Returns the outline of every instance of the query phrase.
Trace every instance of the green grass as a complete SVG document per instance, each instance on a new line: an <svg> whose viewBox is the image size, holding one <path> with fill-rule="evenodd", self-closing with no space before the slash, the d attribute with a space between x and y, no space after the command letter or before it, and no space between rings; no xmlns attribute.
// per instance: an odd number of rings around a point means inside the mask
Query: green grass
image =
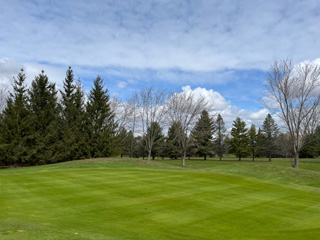
<svg viewBox="0 0 320 240"><path fill-rule="evenodd" d="M207 161L196 160L187 162L187 166L183 168L180 161L161 160L148 162L140 160L97 159L26 168L10 169L0 169L0 239L151 239L319 239L320 233L320 160L302 159L300 169L292 169L288 159L276 159L272 162L262 161L256 162L246 161L240 162L230 159L220 162L215 159Z"/></svg>

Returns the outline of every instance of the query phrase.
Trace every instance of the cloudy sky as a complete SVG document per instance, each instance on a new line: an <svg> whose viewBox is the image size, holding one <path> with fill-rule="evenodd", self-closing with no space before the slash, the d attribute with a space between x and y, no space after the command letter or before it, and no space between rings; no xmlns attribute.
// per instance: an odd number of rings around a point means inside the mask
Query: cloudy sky
<svg viewBox="0 0 320 240"><path fill-rule="evenodd" d="M290 58L296 63L308 60L312 61L320 57L320 4L318 0L267 0L220 1L210 0L164 0L88 1L77 0L51 1L30 1L0 0L0 84L9 84L22 66L26 69L29 83L43 68L51 80L61 86L66 70L69 65L73 68L76 77L81 79L85 89L89 90L95 77L101 75L112 95L117 95L124 100L136 90L152 85L159 88L177 92L187 89L206 96L215 103L217 111L221 112L228 123L238 116L244 118L248 123L253 122L259 125L268 112L258 102L264 90L263 83L266 77L266 72L274 60Z"/></svg>

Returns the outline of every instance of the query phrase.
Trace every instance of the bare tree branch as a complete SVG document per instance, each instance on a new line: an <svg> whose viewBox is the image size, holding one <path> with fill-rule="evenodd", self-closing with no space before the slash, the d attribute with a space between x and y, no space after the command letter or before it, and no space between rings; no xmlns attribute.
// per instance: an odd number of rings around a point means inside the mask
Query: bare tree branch
<svg viewBox="0 0 320 240"><path fill-rule="evenodd" d="M305 142L307 134L312 132L318 124L317 123L319 114L320 92L320 67L311 63L303 63L293 67L292 60L284 60L280 62L276 61L271 67L265 85L267 93L261 103L271 111L279 116L286 124L292 140L294 155L294 163L293 167L298 168L299 160L299 153Z"/></svg>
<svg viewBox="0 0 320 240"><path fill-rule="evenodd" d="M185 166L185 161L188 147L190 146L190 133L193 128L198 117L203 110L210 110L211 106L210 106L208 101L202 96L196 98L192 92L183 92L172 95L169 99L166 104L168 111L168 118L171 123L180 123L182 130L181 134L178 130L176 137L180 145L181 149L182 161L182 165Z"/></svg>
<svg viewBox="0 0 320 240"><path fill-rule="evenodd" d="M135 94L134 97L136 115L139 119L141 124L142 132L145 140L146 148L148 152L148 161L151 157L152 148L156 142L156 138L157 131L153 128L155 125L151 123L157 123L160 125L164 122L167 109L165 105L166 100L169 95L167 91L160 90L156 90L152 87L140 90L140 92ZM147 131L149 131L147 135Z"/></svg>

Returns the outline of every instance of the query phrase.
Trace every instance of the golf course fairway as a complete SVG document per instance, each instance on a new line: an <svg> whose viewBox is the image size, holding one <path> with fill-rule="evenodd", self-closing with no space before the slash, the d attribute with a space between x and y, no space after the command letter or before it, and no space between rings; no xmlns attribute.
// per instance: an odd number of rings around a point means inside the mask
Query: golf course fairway
<svg viewBox="0 0 320 240"><path fill-rule="evenodd" d="M123 160L115 159L103 159L83 160L36 167L0 169L0 239L137 239L141 240L162 239L279 239L320 239L320 163L308 164L301 163L301 169L292 169L288 163L276 162L269 163L202 161L187 161L187 167L181 167L179 161L161 161Z"/></svg>

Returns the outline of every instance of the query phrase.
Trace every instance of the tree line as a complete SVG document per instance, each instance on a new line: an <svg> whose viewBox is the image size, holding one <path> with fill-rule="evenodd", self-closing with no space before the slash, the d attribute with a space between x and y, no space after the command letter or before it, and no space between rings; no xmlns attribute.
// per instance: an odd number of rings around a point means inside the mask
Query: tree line
<svg viewBox="0 0 320 240"><path fill-rule="evenodd" d="M84 93L80 80L75 81L73 71L69 66L61 90L57 90L55 84L50 81L44 71L34 78L29 89L25 84L26 77L23 68L14 80L13 90L7 98L0 116L0 165L26 166L44 164L88 158L105 157L118 155L151 159L157 157L181 158L184 166L186 159L195 156L204 158L216 156L221 160L232 153L240 160L244 157L251 157L253 161L258 157L267 157L270 162L273 157L295 157L293 166L297 167L298 156L316 157L320 155L320 130L315 112L318 112L319 96L314 93L315 81L311 82L308 73L312 73L312 78L318 80L318 68L308 65L307 69L302 67L298 69L292 67L288 70L289 61L285 61L281 64L275 63L270 70L267 81L268 100L263 103L289 126L287 133L281 132L271 113L267 115L261 127L257 129L255 125L248 126L240 117L235 119L230 133L226 132L224 121L221 115L209 116L213 106L202 96L196 96L191 92L185 91L173 94L151 87L140 90L125 102L110 98L109 92L100 76L97 76L88 95ZM297 86L305 89L299 92ZM312 92L311 96L302 95Z"/></svg>

